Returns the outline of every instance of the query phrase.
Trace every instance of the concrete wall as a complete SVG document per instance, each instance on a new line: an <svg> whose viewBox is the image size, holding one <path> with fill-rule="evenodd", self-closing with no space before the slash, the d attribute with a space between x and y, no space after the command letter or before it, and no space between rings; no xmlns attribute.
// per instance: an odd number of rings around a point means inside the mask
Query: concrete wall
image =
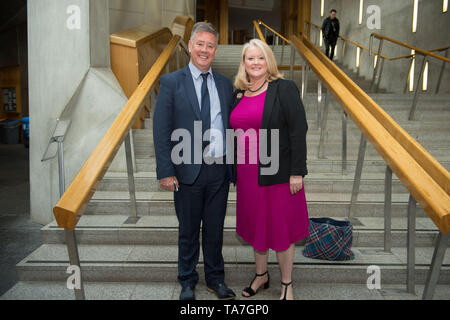
<svg viewBox="0 0 450 320"><path fill-rule="evenodd" d="M31 216L33 221L45 224L53 220L52 208L59 198L58 175L58 159L40 162L52 133L56 118L70 118L73 124L67 134L64 146L66 186L68 186L127 100L109 67L109 20L107 0L42 0L40 1L28 1L28 47L29 69L30 133L30 160ZM72 14L66 11L71 4L79 7L80 27L72 30L67 27L67 22ZM126 170L123 150L117 155L112 168L116 170Z"/></svg>
<svg viewBox="0 0 450 320"><path fill-rule="evenodd" d="M138 26L144 24L151 24L163 27L170 27L174 19L178 15L191 15L195 22L195 0L109 0L110 24L110 33L114 33L126 29Z"/></svg>
<svg viewBox="0 0 450 320"><path fill-rule="evenodd" d="M447 30L450 30L450 13L442 13L442 0L419 0L418 21L417 33L412 33L412 26L413 1L407 0L392 1L388 0L364 0L362 25L358 25L359 1L353 0L333 0L325 2L325 16L320 18L320 1L312 1L311 21L320 25L329 12L331 8L335 8L341 24L341 35L369 48L369 36L373 31L426 50L432 49L449 45L450 37ZM386 61L380 86L394 92L403 92L409 70L410 60L405 59L396 61ZM368 18L367 9L368 5L378 5L381 10L381 30L372 30L368 28L366 23ZM442 62L430 57L429 70L428 93L433 93L436 86ZM389 57L393 57L410 54L410 50L390 43L384 42L382 54ZM373 71L373 60L365 51L362 56L360 74L371 80ZM354 46L347 46L344 58L344 64L355 69L356 61L356 50ZM444 84L450 82L450 67L447 66L441 86L441 93L450 93L450 86ZM423 57L417 57L415 65L415 80L417 81ZM338 48L338 59L341 59L340 42ZM378 47L378 39L374 43L376 50Z"/></svg>

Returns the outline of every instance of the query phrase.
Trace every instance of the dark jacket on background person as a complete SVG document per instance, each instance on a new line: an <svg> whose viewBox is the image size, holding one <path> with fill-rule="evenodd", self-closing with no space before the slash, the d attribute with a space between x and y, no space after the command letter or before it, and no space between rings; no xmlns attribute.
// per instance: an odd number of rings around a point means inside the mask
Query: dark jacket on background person
<svg viewBox="0 0 450 320"><path fill-rule="evenodd" d="M260 186L265 186L290 182L290 176L304 176L308 174L306 161L307 157L306 135L308 128L305 111L297 85L291 80L278 79L269 83L265 99L262 120L261 129L267 129L267 153L271 156L271 148L270 129L279 129L279 165L278 172L273 175L261 175L261 167L270 167L270 163L266 165L259 163L258 180ZM231 112L242 99L237 97L240 94L244 95L244 90L237 90L234 94ZM236 142L234 146L235 150L234 154L235 160L232 168L233 174L233 182L236 183L237 153L237 145Z"/></svg>
<svg viewBox="0 0 450 320"><path fill-rule="evenodd" d="M324 21L322 26L323 38L328 41L332 43L336 42L339 36L340 26L338 18L332 19L328 16Z"/></svg>

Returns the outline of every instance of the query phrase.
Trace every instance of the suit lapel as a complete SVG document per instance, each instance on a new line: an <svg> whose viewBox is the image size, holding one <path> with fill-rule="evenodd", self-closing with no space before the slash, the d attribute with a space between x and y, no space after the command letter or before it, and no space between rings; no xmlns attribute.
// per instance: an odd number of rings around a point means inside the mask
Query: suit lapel
<svg viewBox="0 0 450 320"><path fill-rule="evenodd" d="M239 103L242 99L245 91L243 90L237 90L233 96L233 102L230 109L230 114Z"/></svg>
<svg viewBox="0 0 450 320"><path fill-rule="evenodd" d="M214 72L213 71L214 80L217 91L219 96L221 112L224 129L226 129L229 127L228 122L229 113L228 115L228 109L226 106L225 94L223 86L219 76Z"/></svg>
<svg viewBox="0 0 450 320"><path fill-rule="evenodd" d="M192 75L189 69L189 65L184 68L184 76L185 74L184 84L186 95L197 118L199 120L201 119L199 102L196 93L194 83L192 77Z"/></svg>
<svg viewBox="0 0 450 320"><path fill-rule="evenodd" d="M265 100L262 119L262 124L261 128L266 129L267 129L275 101L277 95L278 87L278 82L280 81L273 81L269 83Z"/></svg>

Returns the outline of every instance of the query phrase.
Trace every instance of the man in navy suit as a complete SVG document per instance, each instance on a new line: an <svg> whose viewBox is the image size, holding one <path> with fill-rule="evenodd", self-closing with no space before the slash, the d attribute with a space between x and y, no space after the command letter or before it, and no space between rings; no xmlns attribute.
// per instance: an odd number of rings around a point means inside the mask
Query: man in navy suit
<svg viewBox="0 0 450 320"><path fill-rule="evenodd" d="M159 92L156 103L154 117L154 143L156 155L157 175L161 188L174 192L175 207L179 225L178 280L182 287L180 300L195 300L195 287L199 278L196 269L199 257L199 241L200 227L202 224L202 245L206 283L209 291L216 293L219 299L235 299L235 293L224 284L224 262L222 254L223 230L229 189L230 175L225 159L226 153L225 133L229 126L229 115L233 89L231 81L225 77L212 71L211 66L218 48L218 33L210 23L200 22L194 25L189 43L189 49L191 56L190 63L185 68L161 77ZM182 139L190 148L182 150L175 155L184 161L174 161L174 147L182 142L173 140L172 134L175 130L186 133Z"/></svg>

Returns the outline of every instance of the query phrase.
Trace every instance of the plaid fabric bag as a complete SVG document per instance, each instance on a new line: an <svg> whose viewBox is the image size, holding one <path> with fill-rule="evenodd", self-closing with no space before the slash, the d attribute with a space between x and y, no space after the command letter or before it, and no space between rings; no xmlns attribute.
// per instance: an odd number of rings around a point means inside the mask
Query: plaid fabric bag
<svg viewBox="0 0 450 320"><path fill-rule="evenodd" d="M339 221L329 218L310 218L309 233L303 252L303 255L310 258L335 261L350 260L354 260L354 254L351 250L352 242L352 224L348 221Z"/></svg>

